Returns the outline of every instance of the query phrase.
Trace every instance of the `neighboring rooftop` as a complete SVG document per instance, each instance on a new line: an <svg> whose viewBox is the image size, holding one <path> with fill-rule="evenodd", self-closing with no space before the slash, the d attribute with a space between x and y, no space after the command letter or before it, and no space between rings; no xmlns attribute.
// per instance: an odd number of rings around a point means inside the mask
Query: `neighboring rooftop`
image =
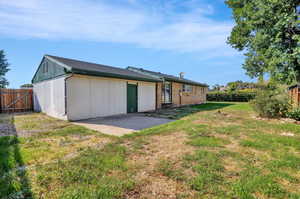
<svg viewBox="0 0 300 199"><path fill-rule="evenodd" d="M187 79L178 77L171 75L165 74L158 72L157 72L146 70L142 68L133 67L129 66L131 67L127 67L127 69L133 71L138 72L142 74L148 75L154 78L158 78L162 80L178 82L183 83L202 86L208 87L208 85L203 83L202 83Z"/></svg>
<svg viewBox="0 0 300 199"><path fill-rule="evenodd" d="M69 67L71 72L78 74L91 75L107 77L111 77L127 79L135 80L148 81L157 82L161 81L160 79L129 70L121 68L115 67L99 64L82 61L73 59L66 58L55 56L49 55L45 55L45 57L47 57L51 59L53 59L65 66Z"/></svg>

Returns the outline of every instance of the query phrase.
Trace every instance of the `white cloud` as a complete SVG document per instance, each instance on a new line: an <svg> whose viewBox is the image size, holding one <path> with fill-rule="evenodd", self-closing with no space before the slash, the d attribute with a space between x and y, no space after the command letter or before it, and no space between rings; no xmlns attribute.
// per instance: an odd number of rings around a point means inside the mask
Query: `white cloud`
<svg viewBox="0 0 300 199"><path fill-rule="evenodd" d="M226 39L232 27L232 22L217 21L210 18L214 11L210 5L202 5L196 0L181 1L175 0L165 1L168 3L151 3L156 1L132 0L126 0L115 3L111 3L114 1L74 0L15 0L11 1L5 0L0 0L0 34L17 37L28 37L50 39L61 39L84 40L99 42L109 42L133 44L141 47L186 52L201 52L210 53L210 56L232 55L233 51L226 44ZM182 11L177 9L182 7Z"/></svg>

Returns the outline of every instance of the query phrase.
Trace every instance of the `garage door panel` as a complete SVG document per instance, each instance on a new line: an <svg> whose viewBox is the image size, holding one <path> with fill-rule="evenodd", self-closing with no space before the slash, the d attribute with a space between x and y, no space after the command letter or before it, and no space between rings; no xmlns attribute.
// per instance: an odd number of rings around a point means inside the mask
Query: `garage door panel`
<svg viewBox="0 0 300 199"><path fill-rule="evenodd" d="M96 116L100 115L102 106L100 105L104 102L97 100L103 98L103 93L102 89L103 83L100 81L91 80L91 93L93 93L93 95L91 97L91 108L92 116L94 117L98 117Z"/></svg>

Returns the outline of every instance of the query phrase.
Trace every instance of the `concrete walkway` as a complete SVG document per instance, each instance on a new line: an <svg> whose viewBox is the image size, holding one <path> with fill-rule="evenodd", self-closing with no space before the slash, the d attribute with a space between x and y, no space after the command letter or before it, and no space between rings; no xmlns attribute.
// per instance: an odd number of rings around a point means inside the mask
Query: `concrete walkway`
<svg viewBox="0 0 300 199"><path fill-rule="evenodd" d="M125 115L121 115L108 117L95 118L86 120L84 120L73 122L73 124L80 125L90 129L98 131L102 133L116 136L120 136L144 129L163 124L168 123L175 120L172 120L163 118L149 117L142 114L129 114Z"/></svg>

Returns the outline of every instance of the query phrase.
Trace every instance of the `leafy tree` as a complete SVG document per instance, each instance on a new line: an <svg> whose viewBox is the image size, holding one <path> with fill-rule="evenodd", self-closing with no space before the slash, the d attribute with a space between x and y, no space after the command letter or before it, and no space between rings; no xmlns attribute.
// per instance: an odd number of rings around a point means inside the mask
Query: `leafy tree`
<svg viewBox="0 0 300 199"><path fill-rule="evenodd" d="M4 88L9 85L9 83L5 77L5 75L9 70L9 63L8 63L3 50L0 50L0 88Z"/></svg>
<svg viewBox="0 0 300 199"><path fill-rule="evenodd" d="M215 91L219 91L223 86L218 84L216 84L212 86L212 90Z"/></svg>
<svg viewBox="0 0 300 199"><path fill-rule="evenodd" d="M33 88L33 85L31 84L24 84L19 87L23 88Z"/></svg>
<svg viewBox="0 0 300 199"><path fill-rule="evenodd" d="M232 82L227 83L227 86L230 91L234 91L239 90L244 88L244 82L243 82L239 80L238 81Z"/></svg>
<svg viewBox="0 0 300 199"><path fill-rule="evenodd" d="M236 81L227 83L227 87L229 91L236 91L246 89L253 89L258 88L258 84L256 83L248 82L244 82L240 80Z"/></svg>
<svg viewBox="0 0 300 199"><path fill-rule="evenodd" d="M232 30L231 34L228 39L228 43L234 48L245 53L246 59L242 67L248 72L246 73L251 77L261 77L265 73L269 73L272 79L287 83L290 83L294 81L300 81L300 43L299 8L300 0L226 0L226 4L233 10L233 17L236 23Z"/></svg>

